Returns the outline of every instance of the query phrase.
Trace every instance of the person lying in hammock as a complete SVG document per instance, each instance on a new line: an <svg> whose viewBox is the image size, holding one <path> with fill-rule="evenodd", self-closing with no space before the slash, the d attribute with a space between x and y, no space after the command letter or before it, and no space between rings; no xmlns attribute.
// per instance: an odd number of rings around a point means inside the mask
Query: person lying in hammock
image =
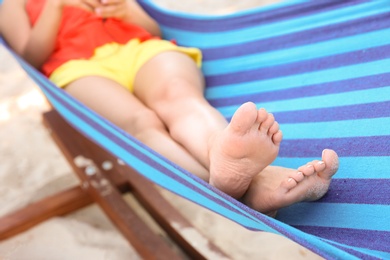
<svg viewBox="0 0 390 260"><path fill-rule="evenodd" d="M239 107L229 124L221 114L208 103L203 94L205 84L201 71L201 53L199 49L182 47L162 39L159 27L155 20L148 15L136 1L115 0L5 0L1 7L0 22L1 32L10 46L29 63L38 68L57 85L89 107L167 158L224 192L263 213L274 216L278 209L305 200L317 200L327 192L332 177L338 169L338 156L333 150L327 149L323 151L321 160L311 161L295 170L270 165L276 158L282 138L282 133L273 115L249 102Z"/></svg>

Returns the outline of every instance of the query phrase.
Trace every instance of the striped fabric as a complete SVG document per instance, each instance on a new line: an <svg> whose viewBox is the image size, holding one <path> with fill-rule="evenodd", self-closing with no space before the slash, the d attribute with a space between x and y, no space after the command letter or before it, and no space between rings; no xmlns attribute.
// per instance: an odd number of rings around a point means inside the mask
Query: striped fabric
<svg viewBox="0 0 390 260"><path fill-rule="evenodd" d="M176 39L180 45L200 47L204 54L204 72L207 84L206 98L229 119L240 104L246 101L252 101L274 113L284 133L284 139L279 156L273 164L294 168L319 157L323 148L332 148L340 155L340 169L324 198L316 202L296 204L280 211L276 220L258 213L229 197L152 151L130 136L97 115L56 87L16 55L16 59L37 83L58 111L76 128L155 183L254 231L262 230L282 235L302 245L327 259L390 259L390 40L390 1L294 0L230 15L218 16L200 16L169 11L156 6L151 0L139 1L149 13L161 23L166 39Z"/></svg>

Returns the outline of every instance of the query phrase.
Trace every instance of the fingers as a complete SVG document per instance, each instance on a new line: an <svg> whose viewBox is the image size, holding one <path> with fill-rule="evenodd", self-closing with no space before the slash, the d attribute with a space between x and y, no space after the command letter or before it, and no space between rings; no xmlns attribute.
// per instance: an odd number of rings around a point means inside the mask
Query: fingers
<svg viewBox="0 0 390 260"><path fill-rule="evenodd" d="M82 2L86 5L90 6L94 8L96 8L101 5L101 4L100 0L83 0Z"/></svg>
<svg viewBox="0 0 390 260"><path fill-rule="evenodd" d="M64 5L69 6L79 7L80 8L90 12L95 12L95 9L99 7L101 5L100 0L65 0L64 3Z"/></svg>
<svg viewBox="0 0 390 260"><path fill-rule="evenodd" d="M83 4L85 3L81 4L77 7L81 7L80 8L90 12L95 12L95 8L94 7L87 4Z"/></svg>

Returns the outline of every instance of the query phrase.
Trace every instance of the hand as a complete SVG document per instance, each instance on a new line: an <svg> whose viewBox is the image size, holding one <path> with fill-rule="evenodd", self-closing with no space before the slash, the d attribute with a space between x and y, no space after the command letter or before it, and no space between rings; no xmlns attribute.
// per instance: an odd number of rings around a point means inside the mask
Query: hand
<svg viewBox="0 0 390 260"><path fill-rule="evenodd" d="M95 13L100 16L104 18L107 18L112 17L120 19L124 19L128 13L128 5L127 0L100 0L100 5L96 8L95 9Z"/></svg>
<svg viewBox="0 0 390 260"><path fill-rule="evenodd" d="M50 3L54 3L59 7L62 9L65 6L69 6L78 7L85 10L92 12L95 12L95 9L102 5L101 4L100 0L58 0L54 1L50 1Z"/></svg>

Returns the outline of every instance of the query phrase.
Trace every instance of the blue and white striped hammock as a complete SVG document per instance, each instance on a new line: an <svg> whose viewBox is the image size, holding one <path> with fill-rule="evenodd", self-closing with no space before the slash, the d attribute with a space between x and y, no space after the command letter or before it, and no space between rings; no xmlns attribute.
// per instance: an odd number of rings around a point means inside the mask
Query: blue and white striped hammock
<svg viewBox="0 0 390 260"><path fill-rule="evenodd" d="M280 210L276 220L254 211L212 187L146 147L128 134L94 113L48 81L45 77L15 55L22 66L36 82L53 105L74 127L139 172L159 185L254 231L260 230L282 235L328 259L390 259L390 1L294 0L228 15L195 15L169 11L156 6L151 0L138 1L161 25L166 39L176 39L180 45L200 47L204 55L204 72L207 84L206 98L229 119L238 106L246 101L252 101L274 113L284 133L284 139L275 165L295 168L320 156L322 149L329 148L336 150L340 157L340 168L325 197L316 202L305 202Z"/></svg>

